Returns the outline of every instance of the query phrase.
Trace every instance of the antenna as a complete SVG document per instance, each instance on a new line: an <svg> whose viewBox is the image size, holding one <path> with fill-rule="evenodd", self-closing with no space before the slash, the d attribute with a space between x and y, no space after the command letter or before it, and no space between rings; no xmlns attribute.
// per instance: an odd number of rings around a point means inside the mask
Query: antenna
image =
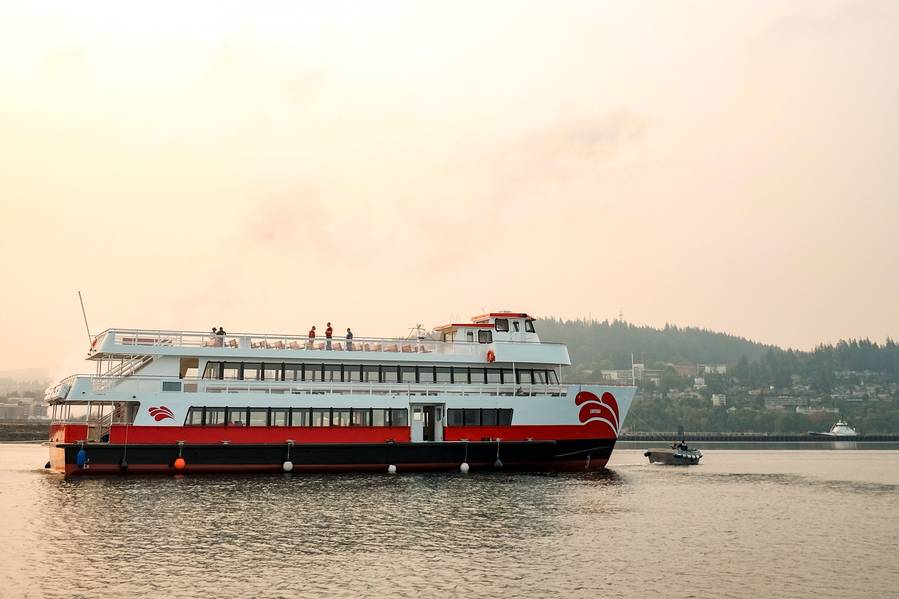
<svg viewBox="0 0 899 599"><path fill-rule="evenodd" d="M93 337L90 332L88 322L81 292L80 293L80 289L77 293L78 293L79 301L80 303L85 325L89 339L89 344L93 345Z"/></svg>

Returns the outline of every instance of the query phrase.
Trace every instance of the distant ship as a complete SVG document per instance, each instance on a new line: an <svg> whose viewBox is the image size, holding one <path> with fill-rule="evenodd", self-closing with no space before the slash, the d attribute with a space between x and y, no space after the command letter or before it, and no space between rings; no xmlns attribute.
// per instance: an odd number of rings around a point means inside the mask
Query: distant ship
<svg viewBox="0 0 899 599"><path fill-rule="evenodd" d="M840 437L855 437L859 434L844 421L840 420L832 426L829 432L810 432L809 434L813 436Z"/></svg>
<svg viewBox="0 0 899 599"><path fill-rule="evenodd" d="M534 327L534 318L524 313L496 312L475 317L472 322L439 326L432 336L401 339L360 338L324 339L294 335L235 334L176 331L109 329L95 338L87 358L96 365L96 374L71 376L48 390L46 397L52 408L49 467L66 475L197 472L359 471L474 470L598 470L606 465L635 392L633 384L622 385L562 383L562 368L571 364L566 345L541 342Z"/></svg>

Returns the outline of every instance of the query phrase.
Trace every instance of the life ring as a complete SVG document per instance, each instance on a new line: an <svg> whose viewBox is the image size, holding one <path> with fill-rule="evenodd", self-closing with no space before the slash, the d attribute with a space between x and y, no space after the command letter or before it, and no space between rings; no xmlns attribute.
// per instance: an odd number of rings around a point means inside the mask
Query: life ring
<svg viewBox="0 0 899 599"><path fill-rule="evenodd" d="M492 350L488 350L487 355L487 363L491 363L495 362L496 357L494 351Z"/></svg>

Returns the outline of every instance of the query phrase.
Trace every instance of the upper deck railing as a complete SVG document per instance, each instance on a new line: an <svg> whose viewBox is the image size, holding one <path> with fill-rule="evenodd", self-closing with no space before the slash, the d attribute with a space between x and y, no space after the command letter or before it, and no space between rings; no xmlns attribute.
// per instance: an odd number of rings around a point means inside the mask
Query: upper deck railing
<svg viewBox="0 0 899 599"><path fill-rule="evenodd" d="M485 353L489 344L485 343L462 341L445 341L426 338L409 339L368 337L355 337L349 340L342 336L329 339L319 336L312 338L301 335L288 335L245 333L214 335L209 332L138 329L109 329L97 336L93 349L100 353L118 353L125 348L131 353L140 354L142 349L164 347L221 349L226 351L263 349L268 350L344 351L353 352L430 353L476 356ZM565 344L521 342L529 345L560 346ZM492 343L511 343L506 341L496 341Z"/></svg>

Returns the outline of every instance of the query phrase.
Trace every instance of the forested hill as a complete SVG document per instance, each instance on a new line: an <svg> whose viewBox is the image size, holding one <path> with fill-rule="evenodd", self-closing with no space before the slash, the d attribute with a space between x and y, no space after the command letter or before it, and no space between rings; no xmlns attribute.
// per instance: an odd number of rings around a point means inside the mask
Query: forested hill
<svg viewBox="0 0 899 599"><path fill-rule="evenodd" d="M635 361L644 363L649 367L669 363L735 364L744 357L751 362L760 360L768 350L776 348L735 336L693 327L680 327L668 325L661 329L645 326L637 326L620 320L599 322L582 320L566 321L549 318L536 322L537 331L542 341L567 343L574 364L581 368L594 370L605 369L630 369L632 353Z"/></svg>

